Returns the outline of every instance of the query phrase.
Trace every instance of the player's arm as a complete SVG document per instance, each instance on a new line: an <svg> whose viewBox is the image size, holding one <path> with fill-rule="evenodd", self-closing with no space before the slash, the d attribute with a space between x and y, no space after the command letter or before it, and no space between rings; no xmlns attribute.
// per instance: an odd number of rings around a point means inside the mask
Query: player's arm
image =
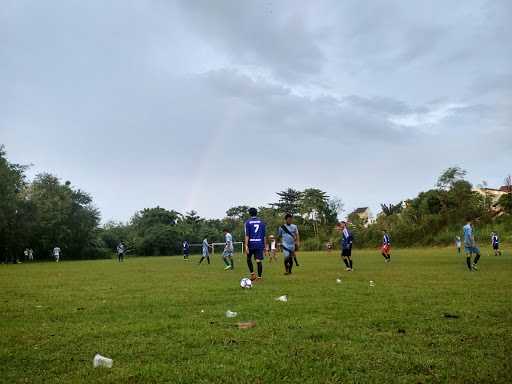
<svg viewBox="0 0 512 384"><path fill-rule="evenodd" d="M300 247L300 235L298 230L297 228L296 239L295 238L296 246L297 251Z"/></svg>
<svg viewBox="0 0 512 384"><path fill-rule="evenodd" d="M249 253L249 238L248 233L249 233L247 228L248 224L249 223L245 223L244 229L245 233L244 242L244 250L246 255L250 254Z"/></svg>

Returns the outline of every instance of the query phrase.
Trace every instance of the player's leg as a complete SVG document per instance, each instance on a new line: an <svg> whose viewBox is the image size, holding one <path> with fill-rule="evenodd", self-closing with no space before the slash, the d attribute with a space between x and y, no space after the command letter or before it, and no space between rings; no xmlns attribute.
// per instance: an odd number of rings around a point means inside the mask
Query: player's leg
<svg viewBox="0 0 512 384"><path fill-rule="evenodd" d="M257 250L255 254L255 257L257 265L258 279L260 279L262 278L263 268L263 264L264 254L263 250Z"/></svg>
<svg viewBox="0 0 512 384"><path fill-rule="evenodd" d="M346 271L347 270L350 268L349 265L347 258L344 254L342 250L342 259L346 267Z"/></svg>
<svg viewBox="0 0 512 384"><path fill-rule="evenodd" d="M471 256L471 247L469 247L465 246L466 262L467 266L470 271L472 271Z"/></svg>
<svg viewBox="0 0 512 384"><path fill-rule="evenodd" d="M293 257L293 261L294 261L296 266L298 267L299 265L296 253L294 252L292 253Z"/></svg>
<svg viewBox="0 0 512 384"><path fill-rule="evenodd" d="M381 248L381 253L383 257L385 260L386 263L387 261L387 259L386 248L387 247L383 246Z"/></svg>
<svg viewBox="0 0 512 384"><path fill-rule="evenodd" d="M473 253L477 254L476 255L473 262L472 267L474 270L478 270L477 265L480 258L480 252L479 248L475 246L474 248L473 246Z"/></svg>
<svg viewBox="0 0 512 384"><path fill-rule="evenodd" d="M287 250L283 250L283 259L285 270L285 274L287 275L291 273L291 265L293 262L291 254L292 253Z"/></svg>
<svg viewBox="0 0 512 384"><path fill-rule="evenodd" d="M252 259L252 258L254 254L254 250L249 250L247 254L247 264L249 271L251 275L251 279L253 280L256 278L256 274L254 272L254 265Z"/></svg>

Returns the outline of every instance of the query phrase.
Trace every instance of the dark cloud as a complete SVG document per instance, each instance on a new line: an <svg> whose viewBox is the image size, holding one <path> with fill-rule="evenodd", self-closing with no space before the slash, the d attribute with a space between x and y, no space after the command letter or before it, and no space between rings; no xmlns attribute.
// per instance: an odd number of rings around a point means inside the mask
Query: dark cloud
<svg viewBox="0 0 512 384"><path fill-rule="evenodd" d="M8 0L0 6L0 137L13 161L36 164L31 172L51 171L92 193L106 218L126 219L137 209L158 204L180 210L195 208L205 215L220 216L231 204L259 204L273 200L275 191L291 186L301 188L315 185L343 198L348 208L400 200L434 184L439 171L455 163L469 169L472 182L486 179L491 186L502 181L512 160L511 52L507 40L511 33L510 1L472 1L463 3L385 1L249 2L71 2L49 1L42 3ZM247 177L255 168L260 171L257 176Z"/></svg>

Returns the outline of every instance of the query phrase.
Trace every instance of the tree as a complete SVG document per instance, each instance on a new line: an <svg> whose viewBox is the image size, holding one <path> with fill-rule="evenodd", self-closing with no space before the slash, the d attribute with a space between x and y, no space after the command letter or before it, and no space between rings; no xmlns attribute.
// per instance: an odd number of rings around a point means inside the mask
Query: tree
<svg viewBox="0 0 512 384"><path fill-rule="evenodd" d="M455 182L459 180L463 180L463 179L467 172L456 165L455 167L451 167L445 170L439 177L436 185L440 189L446 190L451 188Z"/></svg>
<svg viewBox="0 0 512 384"><path fill-rule="evenodd" d="M381 204L381 209L385 216L390 216L395 214L399 214L402 211L403 207L403 202L398 202L400 203L394 204L390 203L389 205L383 204Z"/></svg>
<svg viewBox="0 0 512 384"><path fill-rule="evenodd" d="M248 218L248 211L250 207L245 205L239 205L241 206L236 206L228 209L226 212L226 216L231 219L234 220L242 220L246 218Z"/></svg>
<svg viewBox="0 0 512 384"><path fill-rule="evenodd" d="M17 254L21 253L23 246L19 241L25 238L27 233L23 231L22 225L25 221L23 217L26 202L22 197L26 184L25 174L26 166L11 163L7 160L4 146L0 144L0 252L3 256L4 260L11 259Z"/></svg>
<svg viewBox="0 0 512 384"><path fill-rule="evenodd" d="M67 258L87 258L96 257L100 252L98 244L100 213L92 204L92 197L87 193L78 189L73 189L70 182L62 184L57 177L47 173L38 174L28 189L25 197L32 203L35 214L34 219L36 223L31 243L37 250L39 255L48 255L53 247L57 245L62 249Z"/></svg>
<svg viewBox="0 0 512 384"><path fill-rule="evenodd" d="M512 214L512 193L506 193L500 197L498 201L498 205L502 207L505 212L509 214Z"/></svg>
<svg viewBox="0 0 512 384"><path fill-rule="evenodd" d="M293 215L299 214L303 197L303 192L301 192L292 188L289 188L284 191L277 192L279 199L277 203L273 203L272 205L275 206L278 211L283 214L289 213Z"/></svg>

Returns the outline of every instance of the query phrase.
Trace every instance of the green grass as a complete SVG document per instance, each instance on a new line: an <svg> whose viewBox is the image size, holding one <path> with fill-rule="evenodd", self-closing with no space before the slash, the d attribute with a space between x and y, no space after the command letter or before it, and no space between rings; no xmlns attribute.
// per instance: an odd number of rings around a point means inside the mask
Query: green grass
<svg viewBox="0 0 512 384"><path fill-rule="evenodd" d="M0 381L7 383L24 382L144 383L161 382L184 383L338 383L342 382L409 383L445 382L460 383L512 382L512 258L507 251L504 257L482 256L479 273L468 273L462 257L455 255L452 249L396 250L391 264L386 265L375 250L354 251L354 273L343 271L338 253L300 253L301 264L292 276L282 276L282 264L265 264L264 281L250 290L243 290L237 285L248 269L239 257L235 272L223 272L220 258L216 255L211 266L184 262L180 257L130 258L123 265L111 260L29 264L0 266ZM92 357L95 352L114 358L113 369L92 369ZM254 329L238 330L235 323L253 319L257 325ZM223 315L229 309L240 313L237 319L228 319ZM273 299L283 294L290 295L287 304ZM369 288L369 280L375 280L375 288Z"/></svg>

